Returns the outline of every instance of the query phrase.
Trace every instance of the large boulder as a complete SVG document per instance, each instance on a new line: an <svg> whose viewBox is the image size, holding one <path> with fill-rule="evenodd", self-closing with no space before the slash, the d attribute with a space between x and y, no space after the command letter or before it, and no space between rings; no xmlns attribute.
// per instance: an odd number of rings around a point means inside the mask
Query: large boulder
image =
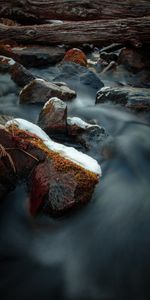
<svg viewBox="0 0 150 300"><path fill-rule="evenodd" d="M97 93L96 100L96 104L98 103L111 102L109 101L116 103L126 106L128 108L139 111L149 111L150 109L150 90L145 88L137 88L126 86L128 87L105 87L98 91Z"/></svg>
<svg viewBox="0 0 150 300"><path fill-rule="evenodd" d="M66 123L67 115L67 106L65 102L56 97L52 97L54 98L49 98L51 99L47 101L41 111L38 120L38 125L48 134L54 136L58 134L66 134L66 130L67 122Z"/></svg>
<svg viewBox="0 0 150 300"><path fill-rule="evenodd" d="M71 90L69 87L62 85L63 86L59 86L53 83L45 81L46 80L40 79L36 79L32 81L29 84L24 87L20 93L20 103L44 103L48 101L51 97L57 97L64 101L68 101L73 99L76 95L75 91Z"/></svg>
<svg viewBox="0 0 150 300"><path fill-rule="evenodd" d="M15 144L16 150L14 149L12 158L17 176L21 174L27 180L28 177L29 197L29 202L30 210L33 215L44 212L44 213L52 215L60 215L73 208L80 206L90 200L95 186L98 182L101 171L100 167L94 159L80 152L73 148L58 144L52 141L41 128L25 120L19 119L14 119L13 121L9 121L6 125L8 133L11 137ZM19 161L22 168L22 173L18 165Z"/></svg>

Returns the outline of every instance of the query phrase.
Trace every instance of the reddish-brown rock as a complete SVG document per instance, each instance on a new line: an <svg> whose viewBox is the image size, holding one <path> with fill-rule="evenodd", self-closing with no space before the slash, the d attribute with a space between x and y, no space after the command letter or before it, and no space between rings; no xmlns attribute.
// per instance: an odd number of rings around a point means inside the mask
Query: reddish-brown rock
<svg viewBox="0 0 150 300"><path fill-rule="evenodd" d="M59 153L49 149L39 137L34 134L21 129L16 125L12 124L7 126L7 130L3 129L4 133L0 135L0 136L5 142L4 146L6 151L11 155L11 162L9 157L6 156L2 161L7 160L7 171L11 168L17 179L23 178L21 179L27 180L28 177L29 197L30 212L35 215L41 212L52 215L59 215L64 213L70 209L77 207L90 200L94 188L98 181L98 175L82 167L70 160L65 158ZM14 167L12 169L12 161Z"/></svg>
<svg viewBox="0 0 150 300"><path fill-rule="evenodd" d="M31 175L29 183L30 187L30 209L32 214L35 215L42 211L47 214L54 215L60 215L64 213L70 209L80 206L89 201L93 192L96 183L98 179L97 176L76 165L71 162L66 160L58 155L52 154L51 158L40 164L35 168Z"/></svg>
<svg viewBox="0 0 150 300"><path fill-rule="evenodd" d="M85 54L82 50L75 48L71 48L73 49L68 50L65 55L63 61L66 62L73 62L77 64L79 64L86 67L87 65L87 59Z"/></svg>

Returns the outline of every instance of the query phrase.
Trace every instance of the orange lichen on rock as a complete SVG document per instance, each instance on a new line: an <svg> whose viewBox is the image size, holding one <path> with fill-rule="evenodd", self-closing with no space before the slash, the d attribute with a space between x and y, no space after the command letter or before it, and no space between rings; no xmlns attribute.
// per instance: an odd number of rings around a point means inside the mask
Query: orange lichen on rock
<svg viewBox="0 0 150 300"><path fill-rule="evenodd" d="M19 147L26 144L30 144L37 149L44 153L45 158L44 161L39 161L39 162L32 171L31 175L29 179L30 199L30 210L31 214L35 215L42 211L47 214L59 215L67 211L71 208L77 207L89 201L92 195L95 185L98 183L99 177L98 175L84 168L70 160L65 158L57 152L50 150L39 137L26 131L20 129L14 126L13 131L14 136ZM9 128L10 132L12 130L11 125Z"/></svg>
<svg viewBox="0 0 150 300"><path fill-rule="evenodd" d="M79 65L86 67L87 65L87 59L85 54L82 50L75 48L71 48L73 49L68 50L65 55L63 61L68 62L73 62L77 64L81 64Z"/></svg>

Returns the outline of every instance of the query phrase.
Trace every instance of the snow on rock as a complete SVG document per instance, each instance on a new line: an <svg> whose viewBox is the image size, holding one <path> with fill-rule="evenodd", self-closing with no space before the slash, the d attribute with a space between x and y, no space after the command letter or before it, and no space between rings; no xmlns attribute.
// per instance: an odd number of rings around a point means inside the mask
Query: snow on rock
<svg viewBox="0 0 150 300"><path fill-rule="evenodd" d="M68 117L67 119L67 123L70 125L75 125L83 129L85 129L95 126L95 127L99 127L99 126L94 124L90 124L84 121L78 117Z"/></svg>
<svg viewBox="0 0 150 300"><path fill-rule="evenodd" d="M38 136L49 149L55 152L57 152L63 157L71 161L87 170L91 171L92 172L101 176L102 174L101 168L97 161L91 157L75 149L76 148L66 146L55 142L51 140L47 134L38 126L30 122L23 119L17 118L7 122L5 126L8 127L12 125L16 125L21 129L29 132Z"/></svg>

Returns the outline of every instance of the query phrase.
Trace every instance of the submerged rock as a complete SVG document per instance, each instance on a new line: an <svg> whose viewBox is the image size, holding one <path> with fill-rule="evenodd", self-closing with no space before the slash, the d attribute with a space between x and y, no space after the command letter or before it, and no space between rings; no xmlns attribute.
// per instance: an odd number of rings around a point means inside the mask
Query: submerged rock
<svg viewBox="0 0 150 300"><path fill-rule="evenodd" d="M82 66L86 67L87 65L87 59L85 54L82 50L75 48L71 48L73 49L69 49L66 53L64 57L63 62L73 62Z"/></svg>
<svg viewBox="0 0 150 300"><path fill-rule="evenodd" d="M25 178L28 178L30 210L33 215L43 212L47 214L58 215L62 214L72 208L74 208L83 204L90 200L95 186L98 182L101 171L100 167L96 161L90 157L80 152L73 148L58 144L54 142L37 126L27 121L20 119L14 119L13 121L9 121L6 126L9 133L15 141L16 152L13 157L13 161L16 168L16 174L24 174L24 169L28 168ZM33 161L29 166L27 159L19 154L26 156ZM23 168L22 172L18 168L17 160Z"/></svg>
<svg viewBox="0 0 150 300"><path fill-rule="evenodd" d="M67 123L66 118L67 120L67 105L63 101L56 97L54 97L52 98L46 102L43 108L40 113L38 121L38 125L46 132L50 135L65 134L66 134L66 129Z"/></svg>
<svg viewBox="0 0 150 300"><path fill-rule="evenodd" d="M73 99L76 95L75 91L71 90L69 87L62 85L63 86L59 86L53 83L45 81L46 80L40 79L36 79L32 81L29 84L24 87L20 93L20 103L44 103L48 101L51 97L57 97L64 101L68 101Z"/></svg>
<svg viewBox="0 0 150 300"><path fill-rule="evenodd" d="M63 81L69 83L69 84L73 82L76 85L81 84L89 87L93 89L97 90L104 86L103 82L100 79L96 73L92 71L87 68L72 62L65 62L59 66L58 73L54 80L57 81Z"/></svg>
<svg viewBox="0 0 150 300"><path fill-rule="evenodd" d="M127 107L128 108L139 111L149 111L150 109L150 90L145 88L124 87L123 87L105 87L103 88L97 92L96 100L96 104L99 103L109 102L109 101L123 105Z"/></svg>

